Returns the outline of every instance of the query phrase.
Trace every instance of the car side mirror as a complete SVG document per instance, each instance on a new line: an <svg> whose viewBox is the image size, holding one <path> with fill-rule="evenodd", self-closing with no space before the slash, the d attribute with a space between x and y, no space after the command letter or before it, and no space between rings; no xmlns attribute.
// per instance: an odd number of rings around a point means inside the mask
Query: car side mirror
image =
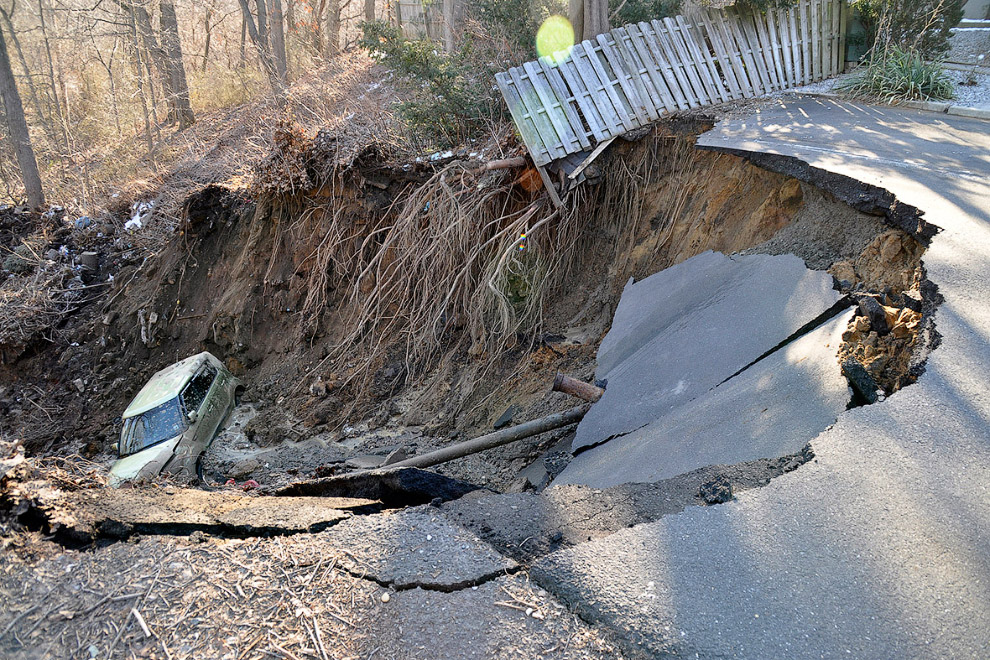
<svg viewBox="0 0 990 660"><path fill-rule="evenodd" d="M119 455L119 442L116 442L112 444L110 448L112 453L118 453Z"/></svg>
<svg viewBox="0 0 990 660"><path fill-rule="evenodd" d="M198 419L198 415L197 411L190 411L187 416L188 419L191 424L195 424Z"/></svg>

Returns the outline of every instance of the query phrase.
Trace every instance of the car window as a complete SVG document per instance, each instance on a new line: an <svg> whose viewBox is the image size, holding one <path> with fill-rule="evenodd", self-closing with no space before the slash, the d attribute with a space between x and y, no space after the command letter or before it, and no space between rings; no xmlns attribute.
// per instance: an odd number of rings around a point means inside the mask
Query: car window
<svg viewBox="0 0 990 660"><path fill-rule="evenodd" d="M187 428L187 422L178 398L174 398L144 413L124 420L119 451L121 457L132 454L154 445L182 434Z"/></svg>
<svg viewBox="0 0 990 660"><path fill-rule="evenodd" d="M187 385L182 394L184 404L188 412L199 411L207 394L217 375L217 370L214 366L207 363Z"/></svg>

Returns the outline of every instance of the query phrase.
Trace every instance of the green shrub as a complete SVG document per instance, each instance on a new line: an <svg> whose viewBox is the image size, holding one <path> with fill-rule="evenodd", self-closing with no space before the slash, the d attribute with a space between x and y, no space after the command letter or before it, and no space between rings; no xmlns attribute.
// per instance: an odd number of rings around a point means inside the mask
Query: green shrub
<svg viewBox="0 0 990 660"><path fill-rule="evenodd" d="M467 0L467 13L474 19L494 38L505 41L513 51L513 64L531 59L536 56L535 45L536 33L543 21L554 14L567 15L567 2L563 0Z"/></svg>
<svg viewBox="0 0 990 660"><path fill-rule="evenodd" d="M3 261L3 269L15 275L24 275L33 272L36 264L36 258L34 254L28 246L22 244L16 247Z"/></svg>
<svg viewBox="0 0 990 660"><path fill-rule="evenodd" d="M904 49L917 51L926 58L935 58L947 51L952 28L958 25L963 16L963 6L966 0L851 0L850 7L858 12L865 31L865 44L868 49L878 45L894 44Z"/></svg>
<svg viewBox="0 0 990 660"><path fill-rule="evenodd" d="M939 62L926 62L919 51L902 49L894 44L882 50L874 49L866 63L855 75L838 86L839 90L853 97L872 99L887 103L903 100L943 100L953 98L953 83Z"/></svg>
<svg viewBox="0 0 990 660"><path fill-rule="evenodd" d="M765 13L770 10L787 9L793 7L797 4L797 0L736 0L733 6L740 10L763 13Z"/></svg>
<svg viewBox="0 0 990 660"><path fill-rule="evenodd" d="M683 0L610 0L609 12L614 26L636 23L677 15L680 11Z"/></svg>
<svg viewBox="0 0 990 660"><path fill-rule="evenodd" d="M458 144L492 122L501 120L503 113L501 98L494 90L494 62L475 50L473 38L465 38L459 50L449 54L443 53L439 45L429 40L410 40L403 38L399 29L382 21L362 23L363 35L358 44L384 65L412 83L413 100L402 103L399 109L402 116L418 134L434 139L447 146Z"/></svg>

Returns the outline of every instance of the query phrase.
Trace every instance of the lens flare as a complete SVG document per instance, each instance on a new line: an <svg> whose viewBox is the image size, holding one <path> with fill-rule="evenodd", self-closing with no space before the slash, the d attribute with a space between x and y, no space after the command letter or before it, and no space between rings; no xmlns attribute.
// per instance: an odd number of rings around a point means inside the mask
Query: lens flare
<svg viewBox="0 0 990 660"><path fill-rule="evenodd" d="M562 16L554 15L545 20L537 32L536 43L537 52L540 57L547 57L555 64L559 64L567 59L574 44L574 30L569 20Z"/></svg>

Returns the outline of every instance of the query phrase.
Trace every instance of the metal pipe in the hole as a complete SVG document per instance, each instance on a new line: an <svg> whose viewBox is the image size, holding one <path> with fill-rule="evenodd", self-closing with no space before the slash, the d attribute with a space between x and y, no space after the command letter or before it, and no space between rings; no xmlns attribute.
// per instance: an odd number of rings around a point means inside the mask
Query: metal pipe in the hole
<svg viewBox="0 0 990 660"><path fill-rule="evenodd" d="M583 404L574 408L498 431L473 439L385 466L384 470L405 467L424 468L506 444L547 431L576 423L583 418L590 406Z"/></svg>
<svg viewBox="0 0 990 660"><path fill-rule="evenodd" d="M551 390L565 393L593 403L598 401L604 395L604 389L558 372L556 376Z"/></svg>

